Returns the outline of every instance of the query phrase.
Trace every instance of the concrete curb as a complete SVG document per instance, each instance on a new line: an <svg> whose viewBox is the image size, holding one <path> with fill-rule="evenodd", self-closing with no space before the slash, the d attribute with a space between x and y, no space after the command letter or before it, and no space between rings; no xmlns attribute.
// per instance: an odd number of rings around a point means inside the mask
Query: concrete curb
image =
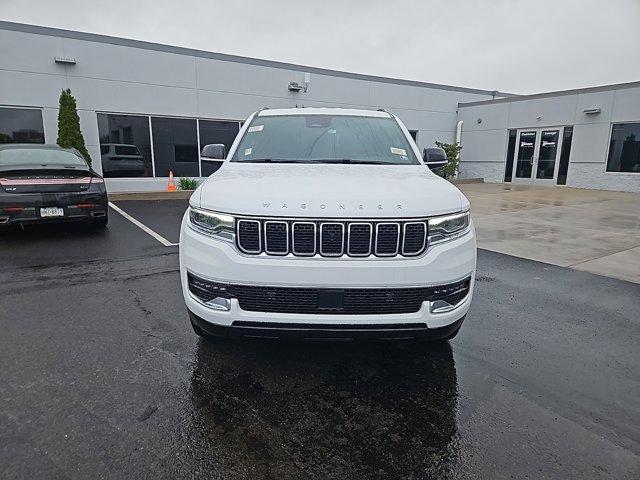
<svg viewBox="0 0 640 480"><path fill-rule="evenodd" d="M153 192L134 192L112 193L107 194L111 202L134 200L167 200L188 199L193 194L193 190L179 190L171 192L167 191Z"/></svg>

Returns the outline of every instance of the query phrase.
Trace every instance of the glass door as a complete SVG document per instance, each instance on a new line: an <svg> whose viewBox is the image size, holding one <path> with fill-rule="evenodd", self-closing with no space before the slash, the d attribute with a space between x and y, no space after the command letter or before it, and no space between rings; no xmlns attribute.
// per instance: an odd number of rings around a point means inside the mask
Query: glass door
<svg viewBox="0 0 640 480"><path fill-rule="evenodd" d="M535 160L536 168L536 173L534 181L535 184L555 184L558 167L558 158L560 150L559 145L561 141L561 128L545 129L541 130L538 149Z"/></svg>
<svg viewBox="0 0 640 480"><path fill-rule="evenodd" d="M535 157L535 153L537 144L538 132L537 130L525 130L518 132L517 148L515 152L514 171L513 178L515 182L524 183L529 183L532 179L533 166Z"/></svg>
<svg viewBox="0 0 640 480"><path fill-rule="evenodd" d="M519 183L541 185L554 185L557 176L562 138L562 127L552 127L548 128L528 129L519 130L517 138L517 148L514 154L514 160L513 183Z"/></svg>

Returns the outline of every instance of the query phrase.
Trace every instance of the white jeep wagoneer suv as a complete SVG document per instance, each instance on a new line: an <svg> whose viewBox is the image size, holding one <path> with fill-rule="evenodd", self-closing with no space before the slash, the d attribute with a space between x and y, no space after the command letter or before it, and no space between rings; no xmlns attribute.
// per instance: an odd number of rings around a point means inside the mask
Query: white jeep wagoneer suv
<svg viewBox="0 0 640 480"><path fill-rule="evenodd" d="M182 223L180 242L180 272L184 297L195 332L200 335L225 335L315 338L406 338L449 339L456 335L469 308L473 291L476 262L476 242L467 199L454 185L432 173L402 122L388 112L321 108L262 110L250 116L227 154L223 144L207 145L202 152L203 160L225 159L222 167L195 190Z"/></svg>

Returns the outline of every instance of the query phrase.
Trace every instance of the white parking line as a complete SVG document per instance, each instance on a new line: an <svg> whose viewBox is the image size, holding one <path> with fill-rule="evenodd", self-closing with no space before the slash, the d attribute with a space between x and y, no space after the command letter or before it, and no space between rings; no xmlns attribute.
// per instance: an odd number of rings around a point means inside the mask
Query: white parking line
<svg viewBox="0 0 640 480"><path fill-rule="evenodd" d="M175 246L180 245L177 243L173 243L169 241L162 236L133 217L127 213L111 202L108 202L110 207L132 223L154 238L158 241L163 245L167 247Z"/></svg>

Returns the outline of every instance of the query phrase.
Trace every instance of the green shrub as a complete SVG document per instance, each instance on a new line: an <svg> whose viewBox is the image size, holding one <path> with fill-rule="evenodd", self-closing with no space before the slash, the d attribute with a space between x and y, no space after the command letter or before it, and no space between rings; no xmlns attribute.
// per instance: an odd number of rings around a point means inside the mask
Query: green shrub
<svg viewBox="0 0 640 480"><path fill-rule="evenodd" d="M459 154L462 147L461 147L459 143L446 143L435 141L436 146L442 148L445 152L448 162L448 164L434 172L446 179L451 179L457 174L459 163Z"/></svg>
<svg viewBox="0 0 640 480"><path fill-rule="evenodd" d="M194 190L196 189L198 185L198 181L195 179L190 178L186 177L182 177L177 180L177 185L180 190Z"/></svg>
<svg viewBox="0 0 640 480"><path fill-rule="evenodd" d="M83 136L80 127L80 123L75 99L71 93L70 89L62 90L59 100L58 133L57 144L64 148L75 148L85 159L91 166L91 158L87 150Z"/></svg>

